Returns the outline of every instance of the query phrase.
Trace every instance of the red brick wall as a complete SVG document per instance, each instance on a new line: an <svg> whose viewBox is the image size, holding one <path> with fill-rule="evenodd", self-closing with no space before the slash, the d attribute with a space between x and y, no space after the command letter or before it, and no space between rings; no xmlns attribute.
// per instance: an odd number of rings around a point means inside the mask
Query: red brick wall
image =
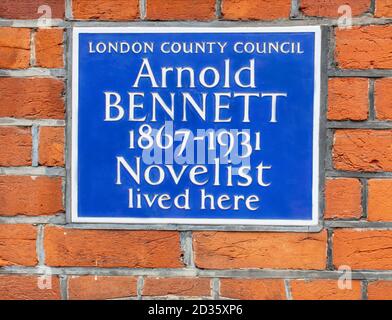
<svg viewBox="0 0 392 320"><path fill-rule="evenodd" d="M392 298L392 275L392 252L392 97L392 25L384 18L392 18L392 0L165 0L2 0L0 6L0 299L91 299L161 297L197 297L247 299L363 299ZM65 31L81 20L87 26L97 21L111 25L126 21L144 23L139 20L176 21L180 20L201 21L230 20L234 26L241 20L257 20L262 25L293 25L322 24L328 29L328 62L327 133L323 138L327 147L325 163L325 204L323 228L320 232L240 232L218 231L99 230L67 226L65 218L66 181L64 151L66 142L65 136L68 74L66 52L69 44ZM339 5L351 5L354 28L341 30L337 25ZM37 9L42 4L50 5L54 20L49 28L39 27ZM338 280L341 265L353 269L351 289L340 289ZM42 288L42 281L50 282L48 288Z"/></svg>

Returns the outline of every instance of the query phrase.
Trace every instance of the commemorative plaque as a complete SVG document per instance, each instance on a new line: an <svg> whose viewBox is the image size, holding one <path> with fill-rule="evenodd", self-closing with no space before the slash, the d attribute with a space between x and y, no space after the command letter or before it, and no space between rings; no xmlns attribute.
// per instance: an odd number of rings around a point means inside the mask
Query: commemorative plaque
<svg viewBox="0 0 392 320"><path fill-rule="evenodd" d="M319 147L321 29L317 27L174 28L155 28L151 27L129 28L80 28L73 29L72 67L71 222L107 223L229 225L258 225L309 226L318 224L319 196Z"/></svg>

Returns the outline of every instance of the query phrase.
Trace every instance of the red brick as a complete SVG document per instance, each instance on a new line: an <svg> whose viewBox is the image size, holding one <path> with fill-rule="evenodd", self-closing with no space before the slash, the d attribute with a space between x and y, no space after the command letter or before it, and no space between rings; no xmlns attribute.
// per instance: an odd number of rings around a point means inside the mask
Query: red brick
<svg viewBox="0 0 392 320"><path fill-rule="evenodd" d="M325 268L326 242L326 231L318 233L279 233L233 232L194 232L195 263L199 267L205 269L257 268L309 269L321 269Z"/></svg>
<svg viewBox="0 0 392 320"><path fill-rule="evenodd" d="M35 49L36 65L40 67L49 68L64 68L63 45L64 30L61 28L53 28L51 29L38 29L35 35Z"/></svg>
<svg viewBox="0 0 392 320"><path fill-rule="evenodd" d="M339 170L376 172L392 170L392 160L391 156L392 148L392 130L339 130L335 132L333 151L333 159L334 167Z"/></svg>
<svg viewBox="0 0 392 320"><path fill-rule="evenodd" d="M375 16L378 17L386 17L388 18L392 17L392 0L376 0L375 12Z"/></svg>
<svg viewBox="0 0 392 320"><path fill-rule="evenodd" d="M0 275L0 300L58 300L61 298L60 291L59 277L20 275Z"/></svg>
<svg viewBox="0 0 392 320"><path fill-rule="evenodd" d="M30 29L24 28L18 28L0 27L0 68L5 69L24 69L29 67L30 63Z"/></svg>
<svg viewBox="0 0 392 320"><path fill-rule="evenodd" d="M123 276L74 276L69 278L68 283L68 297L72 300L93 300L114 299L130 297L134 297L137 296L136 283L137 285L137 279L133 277Z"/></svg>
<svg viewBox="0 0 392 320"><path fill-rule="evenodd" d="M285 289L283 280L257 279L220 279L220 296L224 298L238 299L245 300L284 300L286 297L285 293Z"/></svg>
<svg viewBox="0 0 392 320"><path fill-rule="evenodd" d="M222 5L222 14L224 19L233 20L265 20L284 19L288 19L290 15L291 9L291 0L277 0L273 1L267 0L223 0Z"/></svg>
<svg viewBox="0 0 392 320"><path fill-rule="evenodd" d="M318 1L310 0L301 0L300 4L300 8L303 13L307 16L330 17L339 17L343 14L348 14L345 12L339 12L339 7L345 5L350 6L352 16L359 16L369 11L370 7L370 0L316 0Z"/></svg>
<svg viewBox="0 0 392 320"><path fill-rule="evenodd" d="M361 217L362 211L361 201L362 195L361 196L362 188L359 179L343 178L338 179L329 179L326 181L325 198L326 204L324 217L327 219L347 219L354 218L358 219Z"/></svg>
<svg viewBox="0 0 392 320"><path fill-rule="evenodd" d="M64 127L41 127L39 131L39 164L46 166L64 166Z"/></svg>
<svg viewBox="0 0 392 320"><path fill-rule="evenodd" d="M2 97L0 104L0 117L10 117L36 119L64 119L64 101L63 97L64 85L63 81L57 79L47 78L0 78L0 90Z"/></svg>
<svg viewBox="0 0 392 320"><path fill-rule="evenodd" d="M374 282L369 282L368 285L368 299L371 300L392 300L392 281L376 281Z"/></svg>
<svg viewBox="0 0 392 320"><path fill-rule="evenodd" d="M336 29L336 49L335 51L337 66L346 69L387 69L392 68L392 40L391 36L392 30L392 25L378 25L376 26L368 26L354 27L351 29Z"/></svg>
<svg viewBox="0 0 392 320"><path fill-rule="evenodd" d="M368 93L369 84L367 79L353 78L333 78L329 80L328 89L328 112L327 116L328 120L366 120L368 117L368 106L369 102Z"/></svg>
<svg viewBox="0 0 392 320"><path fill-rule="evenodd" d="M0 267L9 266L34 266L37 264L36 249L36 230L34 226L19 224L14 225L10 224L0 224ZM2 291L0 289L0 297ZM0 288L1 286L1 279L0 281Z"/></svg>
<svg viewBox="0 0 392 320"><path fill-rule="evenodd" d="M0 17L7 19L37 19L43 16L43 15L47 16L50 14L52 18L62 19L64 17L65 5L65 1L63 0L2 0L0 3ZM50 6L50 11L46 11L45 7L40 6ZM41 7L42 10L37 10Z"/></svg>
<svg viewBox="0 0 392 320"><path fill-rule="evenodd" d="M108 20L133 20L139 17L139 0L97 0L93 1L89 0L73 0L72 3L73 15L75 19Z"/></svg>
<svg viewBox="0 0 392 320"><path fill-rule="evenodd" d="M181 259L181 253L178 232L160 231L135 231L113 230L89 230L73 229L54 227L46 227L44 244L45 248L47 265L54 266L117 267L144 268L178 268L183 266Z"/></svg>
<svg viewBox="0 0 392 320"><path fill-rule="evenodd" d="M302 280L295 280L291 282L291 287L292 295L294 300L361 300L361 286L360 281L355 281L355 280L351 282L351 289L349 288L340 289L339 286L338 280L314 280L310 281Z"/></svg>
<svg viewBox="0 0 392 320"><path fill-rule="evenodd" d="M368 221L392 221L392 180L388 179L371 179L368 183Z"/></svg>
<svg viewBox="0 0 392 320"><path fill-rule="evenodd" d="M48 215L65 211L62 204L62 182L61 178L55 177L52 178L48 177L12 176L0 176L0 216L29 215L27 216Z"/></svg>
<svg viewBox="0 0 392 320"><path fill-rule="evenodd" d="M392 120L392 78L387 78L383 79L376 80L375 85L375 104L376 118L380 120Z"/></svg>
<svg viewBox="0 0 392 320"><path fill-rule="evenodd" d="M210 279L204 278L144 278L144 285L142 295L145 296L186 296L190 297L211 296Z"/></svg>
<svg viewBox="0 0 392 320"><path fill-rule="evenodd" d="M147 6L146 15L149 20L211 20L215 18L215 0L194 0L190 1L186 0L173 0L169 1L163 0L147 0Z"/></svg>
<svg viewBox="0 0 392 320"><path fill-rule="evenodd" d="M336 268L340 266L348 266L353 269L360 270L387 270L392 269L392 249L391 245L392 235L392 231L386 230L364 230L356 229L352 230L346 229L339 229L334 232L333 241L333 262Z"/></svg>
<svg viewBox="0 0 392 320"><path fill-rule="evenodd" d="M19 127L0 127L0 166L27 166L31 165L32 143L31 128Z"/></svg>

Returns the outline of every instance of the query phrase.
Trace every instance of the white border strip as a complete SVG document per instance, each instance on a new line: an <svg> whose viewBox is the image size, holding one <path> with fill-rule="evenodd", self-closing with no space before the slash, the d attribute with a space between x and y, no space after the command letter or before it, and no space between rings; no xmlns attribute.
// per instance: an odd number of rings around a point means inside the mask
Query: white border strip
<svg viewBox="0 0 392 320"><path fill-rule="evenodd" d="M216 27L212 28L200 27L74 27L73 31L72 56L72 121L71 174L71 222L76 223L99 223L156 224L178 224L201 225L241 225L278 226L316 226L319 222L319 164L320 112L321 70L321 26L294 26L292 27ZM115 218L117 217L103 218L98 217L90 218L83 218L78 216L78 152L78 97L79 79L78 75L79 67L79 34L82 33L250 33L248 32L261 33L287 33L311 32L315 34L314 110L313 129L313 168L312 191L312 220L291 220L239 219L204 219L200 218L194 219L148 218Z"/></svg>

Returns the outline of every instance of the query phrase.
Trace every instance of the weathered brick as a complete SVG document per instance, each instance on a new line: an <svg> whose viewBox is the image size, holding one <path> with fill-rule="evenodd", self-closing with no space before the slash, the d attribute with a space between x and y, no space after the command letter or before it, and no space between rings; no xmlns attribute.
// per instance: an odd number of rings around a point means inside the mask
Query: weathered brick
<svg viewBox="0 0 392 320"><path fill-rule="evenodd" d="M368 26L354 27L351 29L336 29L336 49L335 51L337 66L341 68L350 69L387 69L392 68L392 40L391 36L392 30L392 25L379 25L375 26Z"/></svg>
<svg viewBox="0 0 392 320"><path fill-rule="evenodd" d="M107 20L133 20L139 17L139 0L97 0L93 1L89 0L72 0L73 17L76 19Z"/></svg>
<svg viewBox="0 0 392 320"><path fill-rule="evenodd" d="M14 225L10 224L0 224L0 267L7 266L34 266L37 264L36 249L36 228L30 225L26 225L18 224ZM1 279L0 281L0 287L1 289ZM0 290L0 297L2 291Z"/></svg>
<svg viewBox="0 0 392 320"><path fill-rule="evenodd" d="M388 179L385 180L381 179L371 179L368 183L368 221L392 221L392 180Z"/></svg>
<svg viewBox="0 0 392 320"><path fill-rule="evenodd" d="M285 288L283 280L261 279L227 279L220 279L220 296L224 298L238 299L247 300L284 300L286 297L285 292Z"/></svg>
<svg viewBox="0 0 392 320"><path fill-rule="evenodd" d="M0 117L30 118L31 119L64 119L64 101L63 97L64 85L63 81L57 79L47 78L0 78L0 90L2 97L0 101Z"/></svg>
<svg viewBox="0 0 392 320"><path fill-rule="evenodd" d="M61 178L55 177L51 178L47 177L13 176L0 176L0 215L14 216L15 215L26 215L31 216L55 214L64 211L62 203L62 182Z"/></svg>
<svg viewBox="0 0 392 320"><path fill-rule="evenodd" d="M293 299L298 300L361 300L361 286L360 281L355 281L355 280L351 282L351 288L340 289L338 280L313 280L309 281L305 280L295 280L291 282L291 288Z"/></svg>
<svg viewBox="0 0 392 320"><path fill-rule="evenodd" d="M0 127L0 166L27 166L31 165L32 145L31 129L23 127Z"/></svg>
<svg viewBox="0 0 392 320"><path fill-rule="evenodd" d="M303 13L307 16L328 17L338 17L347 12L339 12L339 8L344 5L348 6L350 7L352 16L359 16L369 11L370 7L370 0L316 0L318 1L310 0L301 0L300 4L300 8ZM345 9L343 6L341 10Z"/></svg>
<svg viewBox="0 0 392 320"><path fill-rule="evenodd" d="M50 29L38 29L35 35L35 51L36 65L40 67L51 68L64 68L63 45L63 38L64 30L61 28L52 28Z"/></svg>
<svg viewBox="0 0 392 320"><path fill-rule="evenodd" d="M239 233L231 232L194 232L194 238L195 262L198 267L208 269L254 268L273 268L296 269L321 269L325 268L326 242L326 231L318 233L266 233L244 232Z"/></svg>
<svg viewBox="0 0 392 320"><path fill-rule="evenodd" d="M193 297L210 296L211 294L210 279L204 278L152 278L149 277L144 279L144 284L142 294L144 296L184 296Z"/></svg>
<svg viewBox="0 0 392 320"><path fill-rule="evenodd" d="M392 0L376 0L375 12L375 16L378 17L386 17L388 18L392 17Z"/></svg>
<svg viewBox="0 0 392 320"><path fill-rule="evenodd" d="M31 30L26 28L18 28L0 27L0 68L5 69L24 69L29 67L30 63L30 34Z"/></svg>
<svg viewBox="0 0 392 320"><path fill-rule="evenodd" d="M374 282L369 282L368 285L368 299L371 300L392 300L392 281L376 281Z"/></svg>
<svg viewBox="0 0 392 320"><path fill-rule="evenodd" d="M160 231L135 231L113 230L85 230L54 227L47 227L45 230L45 238L44 242L46 257L46 264L52 266L75 266L108 267L151 268L175 268L182 267L180 245L178 232Z"/></svg>
<svg viewBox="0 0 392 320"><path fill-rule="evenodd" d="M137 280L135 277L121 276L73 276L68 279L68 298L72 300L93 300L114 299L130 297L134 297L137 296L137 292L136 288Z"/></svg>
<svg viewBox="0 0 392 320"><path fill-rule="evenodd" d="M41 127L39 131L39 164L46 166L64 166L64 127Z"/></svg>
<svg viewBox="0 0 392 320"><path fill-rule="evenodd" d="M0 275L0 300L58 300L61 298L60 289L59 278L54 276L42 276L20 275Z"/></svg>
<svg viewBox="0 0 392 320"><path fill-rule="evenodd" d="M391 156L392 148L392 130L339 130L335 132L333 151L333 159L334 167L339 170L376 172L385 171L392 171L392 160Z"/></svg>
<svg viewBox="0 0 392 320"><path fill-rule="evenodd" d="M380 79L375 81L375 108L376 118L380 120L392 120L392 78L386 78Z"/></svg>
<svg viewBox="0 0 392 320"><path fill-rule="evenodd" d="M290 15L291 9L291 0L277 0L273 1L267 0L222 0L222 15L224 19L231 20L265 20L284 19L288 19Z"/></svg>
<svg viewBox="0 0 392 320"><path fill-rule="evenodd" d="M355 78L333 78L329 80L328 89L328 111L327 116L328 120L366 120L368 117L368 107L369 103L368 92L369 84L367 79Z"/></svg>
<svg viewBox="0 0 392 320"><path fill-rule="evenodd" d="M41 17L54 18L61 19L64 17L65 7L65 0L3 0L0 3L0 18L11 19L37 19Z"/></svg>
<svg viewBox="0 0 392 320"><path fill-rule="evenodd" d="M210 20L214 19L215 15L215 0L200 0L196 1L178 0L173 0L169 1L163 0L148 0L147 5L146 15L149 20Z"/></svg>
<svg viewBox="0 0 392 320"><path fill-rule="evenodd" d="M360 270L387 270L392 268L392 249L391 245L392 235L392 231L386 230L381 230L339 229L334 231L333 242L333 262L336 268L340 266L348 266L353 269Z"/></svg>
<svg viewBox="0 0 392 320"><path fill-rule="evenodd" d="M354 218L359 219L362 213L361 198L362 187L359 179L343 178L338 179L327 179L325 193L325 213L324 215L326 219L345 219Z"/></svg>

